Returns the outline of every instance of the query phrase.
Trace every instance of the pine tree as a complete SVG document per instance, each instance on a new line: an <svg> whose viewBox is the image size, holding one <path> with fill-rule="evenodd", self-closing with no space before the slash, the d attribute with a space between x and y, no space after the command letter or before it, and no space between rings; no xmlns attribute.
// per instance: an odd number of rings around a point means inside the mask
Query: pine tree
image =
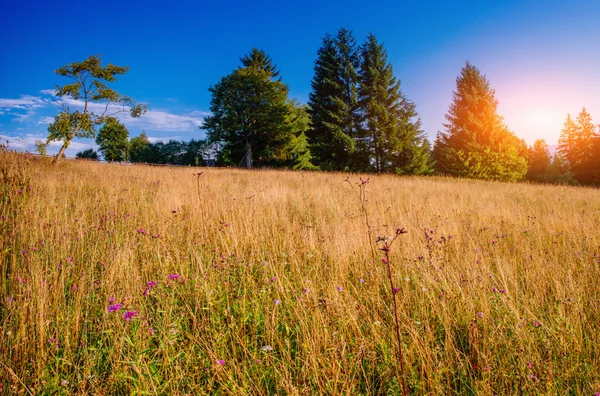
<svg viewBox="0 0 600 396"><path fill-rule="evenodd" d="M448 123L444 124L445 132L438 132L433 151L437 169L440 173L463 177L512 181L522 180L527 170L527 152L525 143L510 132L497 112L498 101L486 78L481 74L477 68L467 62L457 80L457 88L454 94L453 101L446 116Z"/></svg>
<svg viewBox="0 0 600 396"><path fill-rule="evenodd" d="M600 184L600 133L596 131L596 126L593 124L591 116L584 107L575 121L568 115L560 137L558 150L567 161L570 170L577 181L582 184Z"/></svg>
<svg viewBox="0 0 600 396"><path fill-rule="evenodd" d="M334 170L355 169L353 156L356 148L356 141L360 118L358 112L357 92L359 57L356 41L349 30L341 28L335 37L328 34L323 38L322 47L318 50L312 83L312 91L309 95L309 103L312 127L307 134L315 159L315 163L323 169Z"/></svg>
<svg viewBox="0 0 600 396"><path fill-rule="evenodd" d="M221 79L219 83L209 89L212 94L210 109L213 114L206 118L202 128L206 130L210 143L219 143L223 147L218 160L219 164L242 165L248 168L255 166L281 166L280 156L281 148L287 144L290 138L291 129L287 121L289 110L287 97L288 87L279 80L273 81L274 65L270 61L256 65L250 59L247 63L243 57L241 62L250 66L241 67Z"/></svg>
<svg viewBox="0 0 600 396"><path fill-rule="evenodd" d="M548 150L548 146L545 140L536 140L530 150L529 163L529 167L526 176L527 179L533 181L540 181L547 172L549 167L551 163L551 158Z"/></svg>
<svg viewBox="0 0 600 396"><path fill-rule="evenodd" d="M360 110L362 117L362 126L359 134L357 154L361 168L366 169L370 168L378 172L392 172L402 174L427 173L429 161L429 146L420 127L420 121L417 117L416 106L403 95L400 89L400 81L394 77L392 67L387 58L387 53L383 45L378 43L376 38L372 33L367 39L361 50L360 84L358 93Z"/></svg>
<svg viewBox="0 0 600 396"><path fill-rule="evenodd" d="M244 67L247 68L253 68L257 70L262 70L270 74L273 79L279 77L279 71L277 70L277 66L273 63L272 59L263 49L252 48L250 52L239 59Z"/></svg>

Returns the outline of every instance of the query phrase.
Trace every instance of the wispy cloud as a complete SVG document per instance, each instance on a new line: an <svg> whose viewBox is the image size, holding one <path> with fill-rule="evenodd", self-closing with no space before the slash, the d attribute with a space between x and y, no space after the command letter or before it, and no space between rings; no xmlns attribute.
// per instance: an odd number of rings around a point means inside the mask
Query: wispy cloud
<svg viewBox="0 0 600 396"><path fill-rule="evenodd" d="M51 102L50 100L38 96L26 95L21 95L19 99L9 98L0 98L0 115L10 115L14 116L13 120L20 123L26 122L36 115L37 109L48 106Z"/></svg>
<svg viewBox="0 0 600 396"><path fill-rule="evenodd" d="M203 118L211 113L199 111L194 111L184 114L175 114L161 110L148 110L146 114L139 118L134 118L129 115L128 108L124 108L120 106L112 105L107 108L105 104L94 102L88 103L88 110L100 114L106 112L106 114L113 114L123 122L126 126L131 127L156 131L186 132L195 131L203 124ZM84 105L83 101L65 97L61 101L66 105L78 109L83 109Z"/></svg>
<svg viewBox="0 0 600 396"><path fill-rule="evenodd" d="M20 151L29 152L36 152L35 145L37 140L45 141L46 137L42 135L37 135L29 134L25 137L0 135L0 141L4 142L8 141L9 148ZM86 140L80 139L71 142L65 153L69 157L74 157L76 153L90 148L97 149L97 145L91 140L87 139ZM49 143L47 150L49 155L57 154L62 146L62 142L54 141Z"/></svg>

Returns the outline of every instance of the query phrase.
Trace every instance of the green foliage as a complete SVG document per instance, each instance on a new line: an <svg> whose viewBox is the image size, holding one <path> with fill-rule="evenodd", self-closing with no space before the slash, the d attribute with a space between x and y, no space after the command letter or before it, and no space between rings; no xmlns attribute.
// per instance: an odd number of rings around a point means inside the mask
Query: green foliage
<svg viewBox="0 0 600 396"><path fill-rule="evenodd" d="M47 142L40 140L36 140L35 143L35 148L39 155L46 157L47 155Z"/></svg>
<svg viewBox="0 0 600 396"><path fill-rule="evenodd" d="M328 34L323 38L322 46L318 50L312 82L312 91L309 95L309 103L312 127L307 133L312 149L316 165L327 170L340 170L356 168L353 157L356 149L356 139L359 127L360 117L358 110L358 95L357 91L358 77L358 71L360 60L357 45L351 31L341 28L335 37Z"/></svg>
<svg viewBox="0 0 600 396"><path fill-rule="evenodd" d="M129 133L125 126L113 117L108 117L100 130L96 139L96 142L99 146L99 150L103 155L105 160L111 162L115 161L120 162L125 161L127 157L129 145L128 139Z"/></svg>
<svg viewBox="0 0 600 396"><path fill-rule="evenodd" d="M527 147L523 140L519 139L506 127L501 116L497 114L497 102L494 91L490 88L489 83L477 68L467 62L457 80L457 86L452 103L446 116L448 123L444 124L445 132L439 132L435 142L433 151L437 169L440 173L463 177L512 181L521 180L527 171Z"/></svg>
<svg viewBox="0 0 600 396"><path fill-rule="evenodd" d="M273 62L271 57L262 49L252 48L252 50L246 55L240 58L241 64L246 68L253 68L257 70L261 70L266 72L274 78L279 77L279 72L276 66Z"/></svg>
<svg viewBox="0 0 600 396"><path fill-rule="evenodd" d="M561 184L566 185L579 185L578 181L574 179L573 175L570 171L567 161L559 154L561 153L556 153L548 167L546 172L538 176L538 181L545 183Z"/></svg>
<svg viewBox="0 0 600 396"><path fill-rule="evenodd" d="M71 79L73 83L56 87L56 97L65 97L80 101L83 109L72 111L71 107L63 102L61 110L53 122L48 128L47 142L56 141L61 141L63 145L54 160L55 163L64 153L74 138L93 138L96 134L96 127L102 124L109 118L123 111L129 111L130 115L135 118L139 117L146 112L148 106L136 105L130 97L121 95L106 84L115 82L118 76L126 73L130 68L111 64L105 66L101 65L101 56L91 56L82 62L74 62L55 70L56 74ZM92 103L101 104L104 110L100 113L96 113L89 108Z"/></svg>
<svg viewBox="0 0 600 396"><path fill-rule="evenodd" d="M533 181L540 181L540 179L547 172L551 162L551 158L548 150L548 146L544 140L536 140L534 144L530 150L529 161L529 165L528 170L526 176L527 179Z"/></svg>
<svg viewBox="0 0 600 396"><path fill-rule="evenodd" d="M143 131L140 135L131 139L129 143L129 160L133 163L137 163L150 162L149 157L151 149L151 144L145 131Z"/></svg>
<svg viewBox="0 0 600 396"><path fill-rule="evenodd" d="M387 58L387 53L382 44L378 43L375 36L371 34L361 49L360 83L358 92L360 109L363 118L357 146L356 164L360 169L373 170L377 172L390 172L400 174L421 174L429 172L429 146L420 127L420 121L417 117L416 106L403 95L400 89L400 81L394 77L392 67Z"/></svg>
<svg viewBox="0 0 600 396"><path fill-rule="evenodd" d="M94 150L90 148L83 151L79 152L76 154L76 158L84 159L97 160L98 160L98 153Z"/></svg>
<svg viewBox="0 0 600 396"><path fill-rule="evenodd" d="M274 75L269 71L275 68L250 66L236 69L232 74L223 77L219 83L209 89L212 95L211 106L212 116L206 118L202 128L206 130L209 142L222 144L221 159L222 163L233 165L243 164L248 168L255 166L274 166L281 165L280 152L290 139L291 127L286 121L289 115L289 107L287 101L288 87L279 80L274 80Z"/></svg>
<svg viewBox="0 0 600 396"><path fill-rule="evenodd" d="M581 184L600 184L600 131L597 131L590 115L584 107L575 121L568 115L559 140L558 152L567 160L568 168L572 173L574 178Z"/></svg>

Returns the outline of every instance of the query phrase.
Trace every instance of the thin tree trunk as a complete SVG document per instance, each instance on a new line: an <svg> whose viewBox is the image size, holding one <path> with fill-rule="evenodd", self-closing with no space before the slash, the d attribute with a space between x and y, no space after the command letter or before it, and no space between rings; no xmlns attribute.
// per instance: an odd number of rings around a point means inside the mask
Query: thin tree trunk
<svg viewBox="0 0 600 396"><path fill-rule="evenodd" d="M247 142L246 145L246 168L250 169L251 167L252 169L253 161L252 154L252 150L251 146L249 142Z"/></svg>
<svg viewBox="0 0 600 396"><path fill-rule="evenodd" d="M52 162L52 164L56 164L62 157L67 148L67 146L68 145L64 144L63 145L56 156L55 157Z"/></svg>

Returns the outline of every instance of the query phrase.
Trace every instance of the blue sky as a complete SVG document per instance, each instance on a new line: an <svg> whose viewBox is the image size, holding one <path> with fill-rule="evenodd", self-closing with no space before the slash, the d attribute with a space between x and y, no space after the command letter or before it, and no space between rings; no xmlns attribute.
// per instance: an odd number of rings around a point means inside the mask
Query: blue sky
<svg viewBox="0 0 600 396"><path fill-rule="evenodd" d="M309 92L316 52L326 31L333 33L341 26L351 29L360 43L371 31L385 44L396 75L402 82L402 91L416 103L425 131L432 140L442 125L461 68L468 59L487 76L500 102L499 109L510 129L529 143L542 138L555 145L567 112L576 115L585 105L596 123L600 120L600 1L424 1L412 4L395 1L374 1L234 2L230 1L206 2L155 1L99 2L29 1L5 1L0 14L0 36L3 42L0 52L0 137L9 139L12 147L33 150L33 141L45 138L48 121L57 111L51 92L56 84L64 84L66 80L53 74L53 70L69 62L80 61L93 54L102 54L104 61L132 67L113 88L149 105L150 112L141 119L127 123L132 138L144 130L154 139L188 139L205 137L198 127L209 111L209 87L238 66L240 57L255 46L267 51L280 69L283 80L290 88L290 96L306 102ZM89 140L79 140L72 145L67 155L95 145Z"/></svg>

